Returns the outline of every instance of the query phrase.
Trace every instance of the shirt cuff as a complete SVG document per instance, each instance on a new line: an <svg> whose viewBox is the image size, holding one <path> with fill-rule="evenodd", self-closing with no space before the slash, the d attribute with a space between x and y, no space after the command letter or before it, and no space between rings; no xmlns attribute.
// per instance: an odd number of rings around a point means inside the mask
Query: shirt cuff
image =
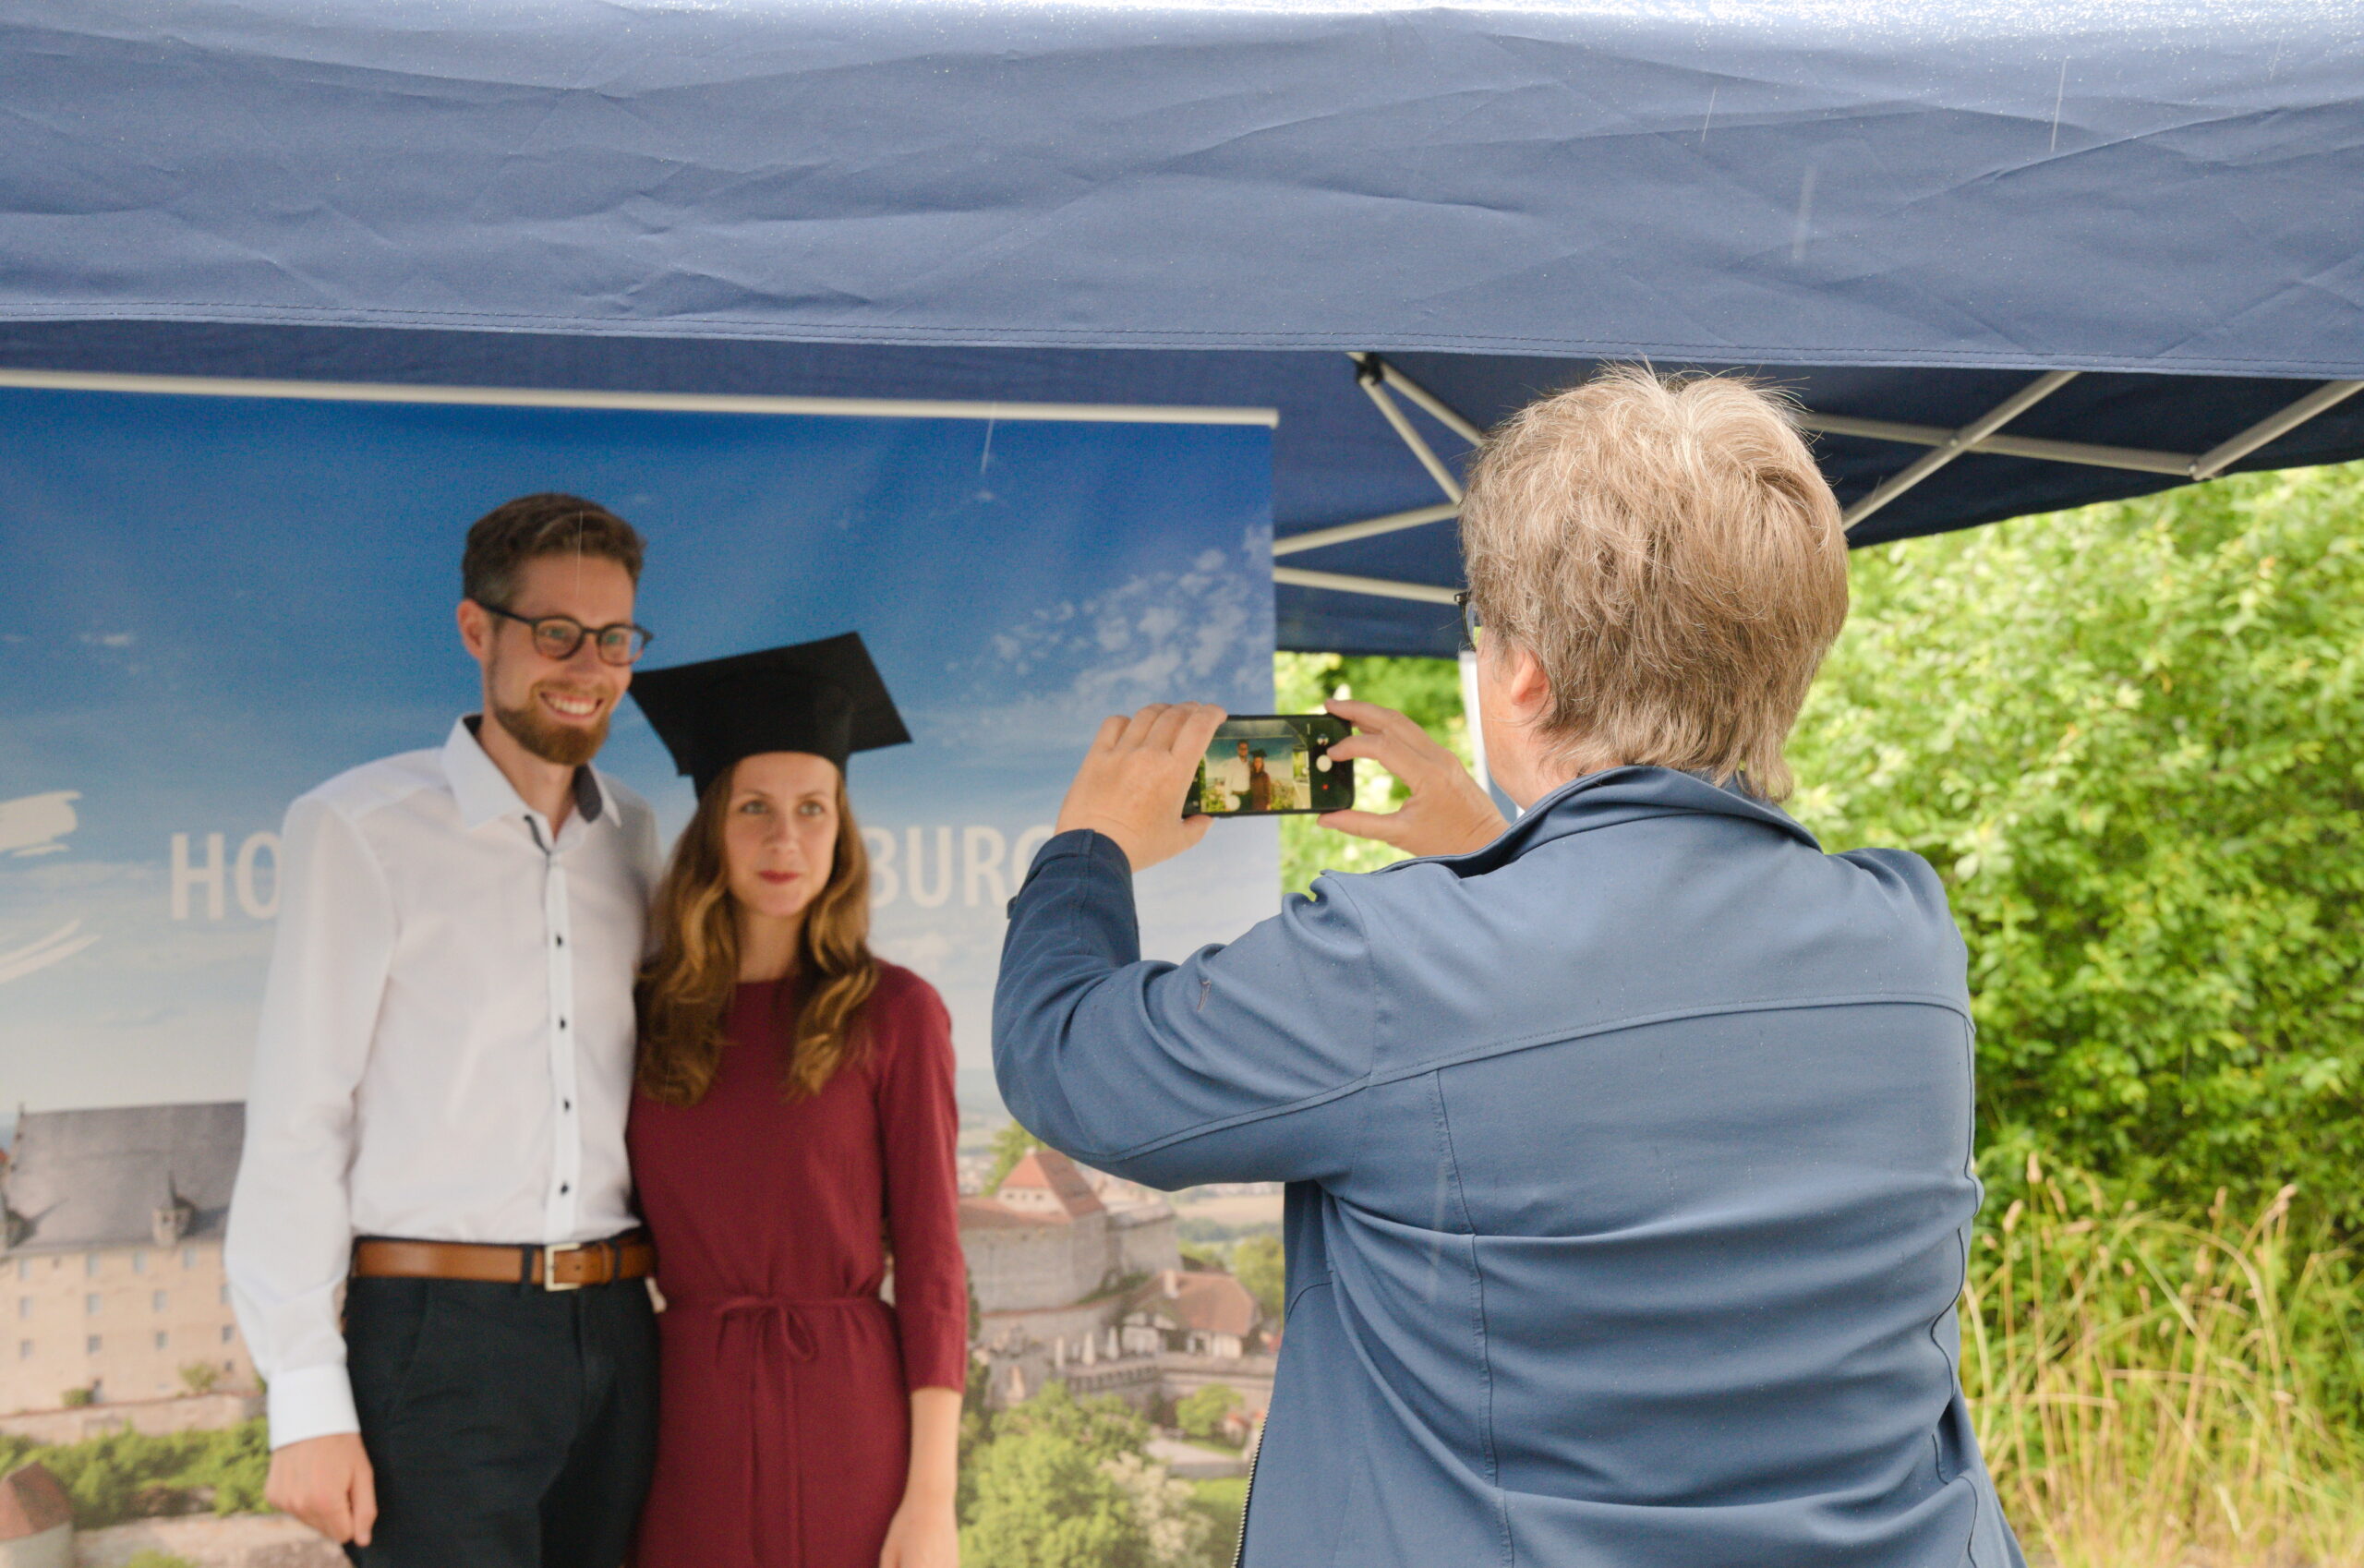
<svg viewBox="0 0 2364 1568"><path fill-rule="evenodd" d="M339 1362L283 1372L268 1380L268 1417L271 1446L275 1449L312 1438L358 1430L359 1426L346 1367Z"/></svg>

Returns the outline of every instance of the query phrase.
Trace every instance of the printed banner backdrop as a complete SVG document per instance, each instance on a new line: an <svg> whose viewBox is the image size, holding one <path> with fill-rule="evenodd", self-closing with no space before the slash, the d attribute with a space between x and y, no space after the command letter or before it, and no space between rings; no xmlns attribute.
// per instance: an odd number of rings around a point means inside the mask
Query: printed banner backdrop
<svg viewBox="0 0 2364 1568"><path fill-rule="evenodd" d="M288 802L316 782L372 757L440 744L454 717L476 706L477 676L452 627L465 525L512 495L557 488L593 497L635 523L650 541L637 618L656 633L650 668L859 629L896 693L917 743L854 758L850 781L874 858L876 947L945 992L964 1069L989 1065L988 1007L1008 895L1043 837L1079 752L1101 718L1150 701L1197 698L1255 713L1271 708L1270 429L1259 419L1207 424L679 413L0 390L0 1113L242 1099L274 911L276 830ZM1270 823L1231 823L1140 883L1146 944L1161 957L1234 936L1276 907L1276 838ZM629 702L599 764L656 802L669 843L692 799Z"/></svg>

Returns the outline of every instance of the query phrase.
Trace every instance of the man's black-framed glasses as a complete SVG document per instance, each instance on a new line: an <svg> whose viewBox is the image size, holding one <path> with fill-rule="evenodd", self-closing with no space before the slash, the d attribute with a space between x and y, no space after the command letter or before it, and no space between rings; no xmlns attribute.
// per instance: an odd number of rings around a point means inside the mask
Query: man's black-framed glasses
<svg viewBox="0 0 2364 1568"><path fill-rule="evenodd" d="M1474 652L1478 649L1482 630L1482 617L1470 591L1464 590L1455 594L1453 601L1459 614L1459 623L1462 649Z"/></svg>
<svg viewBox="0 0 2364 1568"><path fill-rule="evenodd" d="M599 659L611 666L629 666L639 660L653 639L653 633L634 623L620 622L594 629L566 616L530 618L478 601L486 612L527 626L537 652L552 660L569 659L586 638L591 639Z"/></svg>

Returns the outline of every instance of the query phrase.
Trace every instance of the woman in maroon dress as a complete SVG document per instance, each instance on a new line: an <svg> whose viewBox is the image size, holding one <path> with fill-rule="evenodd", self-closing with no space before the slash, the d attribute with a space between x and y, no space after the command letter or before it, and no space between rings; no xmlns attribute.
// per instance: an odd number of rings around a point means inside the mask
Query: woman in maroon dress
<svg viewBox="0 0 2364 1568"><path fill-rule="evenodd" d="M947 1011L928 983L868 953L868 866L843 779L849 752L908 740L859 641L853 636L641 675L633 691L700 796L657 898L654 957L642 972L640 1056L628 1139L640 1206L657 1246L662 1382L658 1451L633 1568L955 1568L954 1461L966 1364L967 1295L957 1227L953 1064Z"/></svg>

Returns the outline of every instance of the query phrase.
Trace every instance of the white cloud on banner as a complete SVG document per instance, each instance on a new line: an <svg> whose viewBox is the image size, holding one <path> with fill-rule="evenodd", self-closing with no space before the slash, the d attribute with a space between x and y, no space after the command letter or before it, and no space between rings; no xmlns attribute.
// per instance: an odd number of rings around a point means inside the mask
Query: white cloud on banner
<svg viewBox="0 0 2364 1568"><path fill-rule="evenodd" d="M22 857L59 852L67 848L61 840L74 831L79 823L71 802L80 798L79 791L57 790L0 802L0 853Z"/></svg>
<svg viewBox="0 0 2364 1568"><path fill-rule="evenodd" d="M1258 570L1263 542L1260 532L1237 562L1217 549L1201 551L1187 570L1139 574L1103 595L1043 606L993 637L991 657L971 666L975 701L958 711L933 711L924 717L934 735L971 754L1036 753L1043 733L1090 733L1102 718L1152 702L1180 700L1196 692L1212 698L1269 681L1269 592ZM1006 700L1010 688L1072 671L1048 692Z"/></svg>

